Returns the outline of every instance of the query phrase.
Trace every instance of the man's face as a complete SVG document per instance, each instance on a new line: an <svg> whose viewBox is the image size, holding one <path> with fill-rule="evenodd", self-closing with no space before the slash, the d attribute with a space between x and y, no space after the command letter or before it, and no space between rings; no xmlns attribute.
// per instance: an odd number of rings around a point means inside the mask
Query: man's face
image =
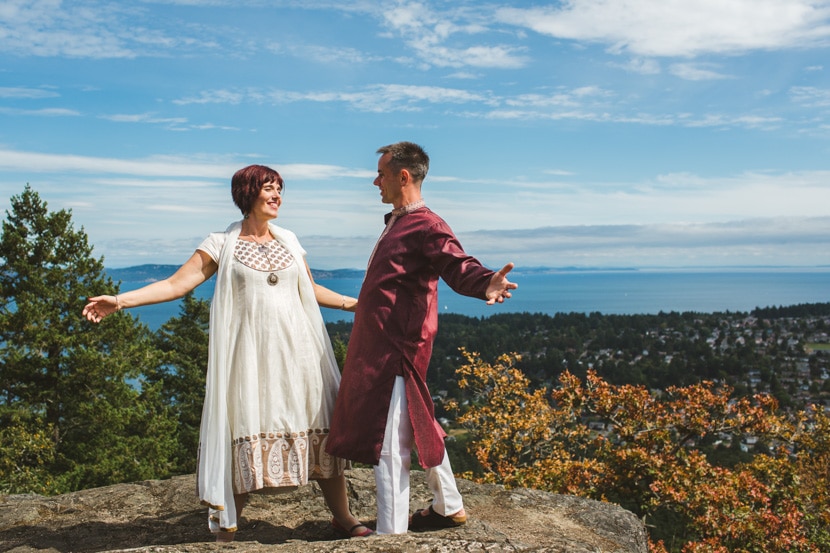
<svg viewBox="0 0 830 553"><path fill-rule="evenodd" d="M379 158L378 163L378 174L373 184L379 188L381 197L383 203L391 204L395 207L399 207L402 203L401 184L401 171L397 171L389 166L389 161L391 157L391 153L386 153Z"/></svg>

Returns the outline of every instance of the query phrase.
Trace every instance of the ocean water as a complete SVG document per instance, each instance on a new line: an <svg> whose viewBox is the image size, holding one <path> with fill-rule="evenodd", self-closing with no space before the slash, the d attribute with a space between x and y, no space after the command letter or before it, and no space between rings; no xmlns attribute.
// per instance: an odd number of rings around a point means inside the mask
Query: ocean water
<svg viewBox="0 0 830 553"><path fill-rule="evenodd" d="M619 271L567 271L546 273L522 274L514 271L509 278L520 285L511 299L489 307L482 301L457 295L441 281L439 287L440 313L455 313L477 317L510 312L524 312L553 314L560 312L619 314L652 314L675 311L715 312L736 311L747 312L757 307L785 306L806 303L830 302L830 268L813 270L793 269L752 269L725 271L684 270L670 271L623 270ZM130 310L153 330L170 318L179 314L179 301ZM362 282L359 278L338 278L334 279L317 279L318 283L342 294L357 296ZM327 322L354 319L351 313L323 308L322 313ZM196 296L208 300L214 291L212 279L197 289ZM120 290L126 291L140 287L145 283L123 281Z"/></svg>

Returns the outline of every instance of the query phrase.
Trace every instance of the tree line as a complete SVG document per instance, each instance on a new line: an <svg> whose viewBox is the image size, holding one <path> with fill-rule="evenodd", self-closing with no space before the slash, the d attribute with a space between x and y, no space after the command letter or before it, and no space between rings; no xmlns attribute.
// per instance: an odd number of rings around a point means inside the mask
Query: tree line
<svg viewBox="0 0 830 553"><path fill-rule="evenodd" d="M118 293L118 285L106 276L102 260L94 258L85 232L75 230L69 210L52 211L28 185L20 195L12 197L0 240L0 471L0 492L54 494L117 483L164 477L193 471L207 353L208 303L185 297L180 314L155 333L123 311L94 327L80 315L87 295Z"/></svg>
<svg viewBox="0 0 830 553"><path fill-rule="evenodd" d="M758 309L750 313L666 313L626 316L593 314L499 314L484 318L441 314L429 377L440 417L450 419L454 440L447 442L457 470L475 480L536 488L617 502L646 519L654 552L755 551L830 551L830 423L822 410L801 399L789 376L805 353L793 336L825 336L830 304ZM20 195L11 198L0 242L0 493L58 494L85 488L194 473L207 357L209 302L187 295L178 314L153 333L128 312L120 312L93 326L80 315L88 294L117 294L119 285L108 277L82 229L75 230L69 210L52 212L28 184ZM328 324L338 362L345 358L351 323ZM810 378L818 382L827 369L827 352L817 351L805 363ZM819 386L811 391L818 400L830 393Z"/></svg>

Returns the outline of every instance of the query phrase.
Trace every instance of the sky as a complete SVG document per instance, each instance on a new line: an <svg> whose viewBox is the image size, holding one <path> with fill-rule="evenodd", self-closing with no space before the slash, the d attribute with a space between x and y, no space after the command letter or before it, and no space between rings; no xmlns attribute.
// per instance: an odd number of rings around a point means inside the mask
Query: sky
<svg viewBox="0 0 830 553"><path fill-rule="evenodd" d="M67 208L107 267L183 263L209 232L222 230L241 216L229 195L233 172L254 162L276 168L287 181L278 223L298 234L313 269L364 268L388 210L374 185L379 147L405 139L423 145L432 160L422 191L428 206L450 223L467 251L489 266L606 268L623 267L658 268L762 266L829 267L830 255L830 0L572 0L560 2L413 1L147 0L120 1L0 0L0 209L5 217L11 198L30 186L53 211Z"/></svg>

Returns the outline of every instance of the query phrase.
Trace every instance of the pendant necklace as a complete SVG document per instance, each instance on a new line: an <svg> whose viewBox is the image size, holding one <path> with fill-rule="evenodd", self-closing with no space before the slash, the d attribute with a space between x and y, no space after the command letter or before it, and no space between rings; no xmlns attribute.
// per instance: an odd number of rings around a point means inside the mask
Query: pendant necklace
<svg viewBox="0 0 830 553"><path fill-rule="evenodd" d="M271 248L265 243L261 243L256 240L254 236L249 234L252 240L258 245L258 249L265 257L268 262L269 269L270 271L267 277L267 281L269 285L274 286L279 283L279 277L276 273L271 258Z"/></svg>
<svg viewBox="0 0 830 553"><path fill-rule="evenodd" d="M279 277L274 270L271 258L271 249L264 244L260 244L260 249L264 251L266 258L268 261L270 272L267 278L268 285L275 286L279 281Z"/></svg>

